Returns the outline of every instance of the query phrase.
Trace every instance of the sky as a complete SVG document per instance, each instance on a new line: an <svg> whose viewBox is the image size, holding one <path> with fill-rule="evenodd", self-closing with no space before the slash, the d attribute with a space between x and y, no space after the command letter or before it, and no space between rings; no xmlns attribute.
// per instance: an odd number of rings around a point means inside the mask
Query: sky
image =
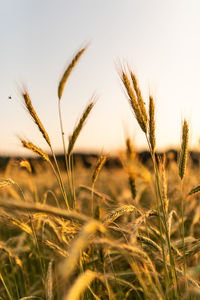
<svg viewBox="0 0 200 300"><path fill-rule="evenodd" d="M181 128L184 118L188 119L190 131L190 147L198 149L200 134L200 13L200 0L76 0L72 1L66 0L0 0L0 37L1 41L0 54L0 99L1 103L0 116L1 123L0 140L0 155L21 154L28 154L27 150L23 149L19 141L19 137L28 139L47 152L48 148L40 133L28 114L24 106L21 92L24 87L28 90L34 107L51 139L55 151L62 152L62 146L58 114L58 100L57 91L60 78L73 57L80 48L88 43L88 48L81 58L66 84L61 102L64 129L66 139L72 132L86 106L94 94L98 97L95 106L75 145L75 151L112 152L123 148L125 144L124 140L127 135L131 137L137 149L145 149L146 141L143 133L139 127L129 106L118 72L120 64L128 64L136 75L144 98L147 103L149 94L153 95L156 106L156 137L157 149L162 150L166 148L180 147Z"/></svg>

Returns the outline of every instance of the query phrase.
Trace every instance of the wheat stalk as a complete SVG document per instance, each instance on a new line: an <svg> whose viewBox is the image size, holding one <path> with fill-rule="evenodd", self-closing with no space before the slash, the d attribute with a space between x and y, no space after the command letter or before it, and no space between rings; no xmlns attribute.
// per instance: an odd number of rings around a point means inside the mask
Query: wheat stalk
<svg viewBox="0 0 200 300"><path fill-rule="evenodd" d="M131 190L132 198L135 199L137 194L136 185L136 180L134 176L130 173L129 174L129 179L128 177L130 189Z"/></svg>
<svg viewBox="0 0 200 300"><path fill-rule="evenodd" d="M80 299L81 292L82 293L83 293L93 280L97 277L98 277L97 273L90 270L88 270L83 273L79 275L75 282L71 287L68 293L64 296L63 300L76 300Z"/></svg>
<svg viewBox="0 0 200 300"><path fill-rule="evenodd" d="M64 260L60 265L59 269L61 277L66 280L72 273L76 267L79 258L81 253L88 244L90 241L91 235L98 231L103 232L105 232L105 227L99 222L95 220L93 220L85 224L83 228L79 234L76 240L73 242L69 251L69 257Z"/></svg>
<svg viewBox="0 0 200 300"><path fill-rule="evenodd" d="M178 219L178 216L175 210L174 210L170 211L170 212L168 216L168 222L167 220L168 224L168 228L169 236L171 235L172 219L174 214Z"/></svg>
<svg viewBox="0 0 200 300"><path fill-rule="evenodd" d="M31 203L22 201L10 200L9 199L3 200L3 198L0 202L0 207L6 208L13 211L20 211L26 213L24 214L31 213L44 213L48 215L54 216L68 220L79 221L77 222L84 223L89 222L91 219L89 217L75 211L71 210L66 211L65 209L58 208L54 206L39 204L41 203Z"/></svg>
<svg viewBox="0 0 200 300"><path fill-rule="evenodd" d="M60 254L58 255L65 258L68 257L68 252L64 249L51 241L47 240L45 240L44 243L46 246L54 251L58 254Z"/></svg>
<svg viewBox="0 0 200 300"><path fill-rule="evenodd" d="M47 272L46 281L46 294L47 300L53 300L53 261L52 259L49 263Z"/></svg>
<svg viewBox="0 0 200 300"><path fill-rule="evenodd" d="M83 185L81 185L77 188L80 190L84 190L90 193L93 192L94 195L99 198L107 202L110 202L111 203L115 201L110 197L107 195L103 193L101 193L97 191L90 187Z"/></svg>
<svg viewBox="0 0 200 300"><path fill-rule="evenodd" d="M188 139L189 131L188 124L186 120L185 119L182 128L182 135L181 148L179 160L179 176L181 180L181 215L182 227L181 225L182 233L182 244L183 248L184 268L184 274L185 284L186 282L186 258L185 243L184 238L185 240L185 232L184 215L185 209L183 193L183 180L185 173L187 163L188 149Z"/></svg>
<svg viewBox="0 0 200 300"><path fill-rule="evenodd" d="M131 192L133 200L134 199L136 198L137 191L136 190L136 179L134 175L133 176L132 172L128 171L128 179ZM126 141L126 156L129 163L129 159L132 162L136 155L131 142L130 138L127 138Z"/></svg>

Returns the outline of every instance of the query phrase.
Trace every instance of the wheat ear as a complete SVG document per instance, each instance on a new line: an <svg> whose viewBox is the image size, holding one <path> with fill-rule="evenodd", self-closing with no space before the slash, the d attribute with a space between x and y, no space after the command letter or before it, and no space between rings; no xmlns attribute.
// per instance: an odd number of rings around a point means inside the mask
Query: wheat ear
<svg viewBox="0 0 200 300"><path fill-rule="evenodd" d="M167 213L168 213L168 209L169 201L167 195L167 187L166 170L166 156L164 153L163 158L163 160L160 159L159 163L160 161L161 172L162 188L162 195L164 203L165 211Z"/></svg>
<svg viewBox="0 0 200 300"><path fill-rule="evenodd" d="M129 102L135 114L135 116L141 128L145 133L146 135L147 129L147 120L146 122L142 113L139 105L136 99L136 97L133 90L131 86L131 84L128 78L128 77L122 69L122 71L121 78L126 89L127 93L129 97Z"/></svg>
<svg viewBox="0 0 200 300"><path fill-rule="evenodd" d="M133 200L134 198L135 200L137 193L136 184L136 180L134 176L130 173L129 172L129 177L128 179L131 192Z"/></svg>
<svg viewBox="0 0 200 300"><path fill-rule="evenodd" d="M124 206L116 208L116 209L110 212L110 214L105 217L103 221L103 224L106 226L113 222L114 221L119 217L127 213L131 213L135 212L136 208L132 205L124 205Z"/></svg>
<svg viewBox="0 0 200 300"><path fill-rule="evenodd" d="M102 168L105 163L107 158L106 157L106 156L101 155L98 160L94 171L93 173L92 180L92 184L94 185L97 179L98 175L100 172Z"/></svg>
<svg viewBox="0 0 200 300"><path fill-rule="evenodd" d="M24 140L21 140L21 142L24 148L28 149L33 152L35 153L44 159L44 160L49 162L50 160L49 161L49 156L41 149L36 146L32 143Z"/></svg>
<svg viewBox="0 0 200 300"><path fill-rule="evenodd" d="M188 196L195 195L200 193L200 185L197 186L191 189L189 193L188 192Z"/></svg>
<svg viewBox="0 0 200 300"><path fill-rule="evenodd" d="M32 169L30 163L29 164L28 160L24 160L26 159L22 160L20 163L20 167L24 168L30 173L32 173Z"/></svg>
<svg viewBox="0 0 200 300"><path fill-rule="evenodd" d="M0 188L3 188L11 185L15 185L15 183L12 179L8 178L6 179L4 179L0 180Z"/></svg>
<svg viewBox="0 0 200 300"><path fill-rule="evenodd" d="M127 138L126 141L126 153L127 159L134 159L134 158L136 154L135 152L132 144L130 138Z"/></svg>
<svg viewBox="0 0 200 300"><path fill-rule="evenodd" d="M47 133L38 116L37 115L37 114L33 107L28 93L24 91L23 96L25 103L26 107L32 118L38 127L44 138L50 147L51 149L51 144L50 139Z"/></svg>
<svg viewBox="0 0 200 300"><path fill-rule="evenodd" d="M79 120L78 124L73 132L72 136L70 138L68 148L68 155L70 156L72 152L74 145L79 135L81 130L82 130L84 123L85 123L88 116L94 105L94 101L92 101L87 107L82 115L81 119Z"/></svg>
<svg viewBox="0 0 200 300"><path fill-rule="evenodd" d="M145 121L146 123L148 119L148 118L146 110L144 101L142 97L141 92L139 88L137 79L135 75L134 76L133 72L130 72L132 81L133 82L133 86L137 97L138 104L142 113L143 117Z"/></svg>
<svg viewBox="0 0 200 300"><path fill-rule="evenodd" d="M154 249L160 252L161 255L162 251L162 250L160 246L155 242L151 239L147 237L139 235L137 236L137 240L144 244L147 244L145 245L149 246Z"/></svg>
<svg viewBox="0 0 200 300"><path fill-rule="evenodd" d="M185 174L186 167L188 154L188 147L189 131L188 124L186 120L185 119L183 124L182 131L182 137L181 148L179 162L179 175L181 179L182 180Z"/></svg>
<svg viewBox="0 0 200 300"><path fill-rule="evenodd" d="M153 98L151 95L149 98L149 139L151 147L153 154L155 151L156 142L155 135L155 107L154 103Z"/></svg>
<svg viewBox="0 0 200 300"><path fill-rule="evenodd" d="M58 90L58 96L59 100L61 99L65 85L67 80L70 75L70 74L80 58L87 48L88 47L84 47L78 52L77 53L72 60L64 73L59 83Z"/></svg>

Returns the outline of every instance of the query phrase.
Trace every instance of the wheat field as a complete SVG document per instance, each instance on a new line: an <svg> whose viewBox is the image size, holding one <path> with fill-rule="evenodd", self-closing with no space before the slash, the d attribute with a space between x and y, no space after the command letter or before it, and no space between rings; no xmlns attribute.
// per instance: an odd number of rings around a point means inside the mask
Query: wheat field
<svg viewBox="0 0 200 300"><path fill-rule="evenodd" d="M200 231L199 220L200 216L199 195L200 190L199 179L200 166L192 163L188 150L190 129L187 120L183 121L180 148L177 161L170 153L159 155L156 150L156 131L154 99L151 95L144 101L136 76L129 66L120 68L119 73L133 116L137 120L138 128L145 135L151 159L146 164L142 163L134 148L132 139L127 137L124 150L118 153L122 168L107 168L106 165L110 158L103 154L90 160L91 167L86 169L80 161L75 164L74 157L74 146L84 125L96 105L93 97L85 110L70 137L66 142L63 127L61 105L63 90L72 71L87 49L87 45L77 52L62 76L58 88L58 110L64 158L64 164L61 165L56 156L49 136L34 108L31 97L26 90L22 91L22 98L29 114L49 147L48 153L28 140L21 139L22 146L38 156L39 160L19 159L11 159L4 170L0 174L0 226L0 299L45 299L49 300L106 299L112 300L123 299L200 299Z"/></svg>

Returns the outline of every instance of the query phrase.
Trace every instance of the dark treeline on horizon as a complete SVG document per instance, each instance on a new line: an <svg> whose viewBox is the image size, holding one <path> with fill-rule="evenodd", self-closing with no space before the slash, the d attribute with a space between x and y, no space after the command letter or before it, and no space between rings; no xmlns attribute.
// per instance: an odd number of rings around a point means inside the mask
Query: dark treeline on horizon
<svg viewBox="0 0 200 300"><path fill-rule="evenodd" d="M96 153L78 153L78 152L73 154L73 160L74 166L79 165L81 165L86 168L90 168L91 166L95 164L95 163L98 158L98 154ZM43 159L39 157L35 157L31 156L29 157L15 156L0 156L0 172L4 171L7 165L11 159L13 159L20 162L20 161L24 159L24 158L28 160L33 167L33 171L34 169L34 162L43 162ZM105 166L105 167L109 169L122 168L122 163L119 157L117 156L108 156ZM137 152L137 156L140 161L141 162L145 165L151 167L151 159L150 152L148 151L139 151L141 152ZM171 149L167 151L166 152L157 152L157 156L163 156L163 153L165 153L166 157L167 163L172 160L176 161L178 160L178 156L179 154L177 150ZM194 151L190 151L189 153L189 157L191 161L194 165L196 165L200 164L200 152ZM58 154L57 156L56 154L57 160L58 162L61 167L61 168L65 168L64 155L62 154Z"/></svg>

